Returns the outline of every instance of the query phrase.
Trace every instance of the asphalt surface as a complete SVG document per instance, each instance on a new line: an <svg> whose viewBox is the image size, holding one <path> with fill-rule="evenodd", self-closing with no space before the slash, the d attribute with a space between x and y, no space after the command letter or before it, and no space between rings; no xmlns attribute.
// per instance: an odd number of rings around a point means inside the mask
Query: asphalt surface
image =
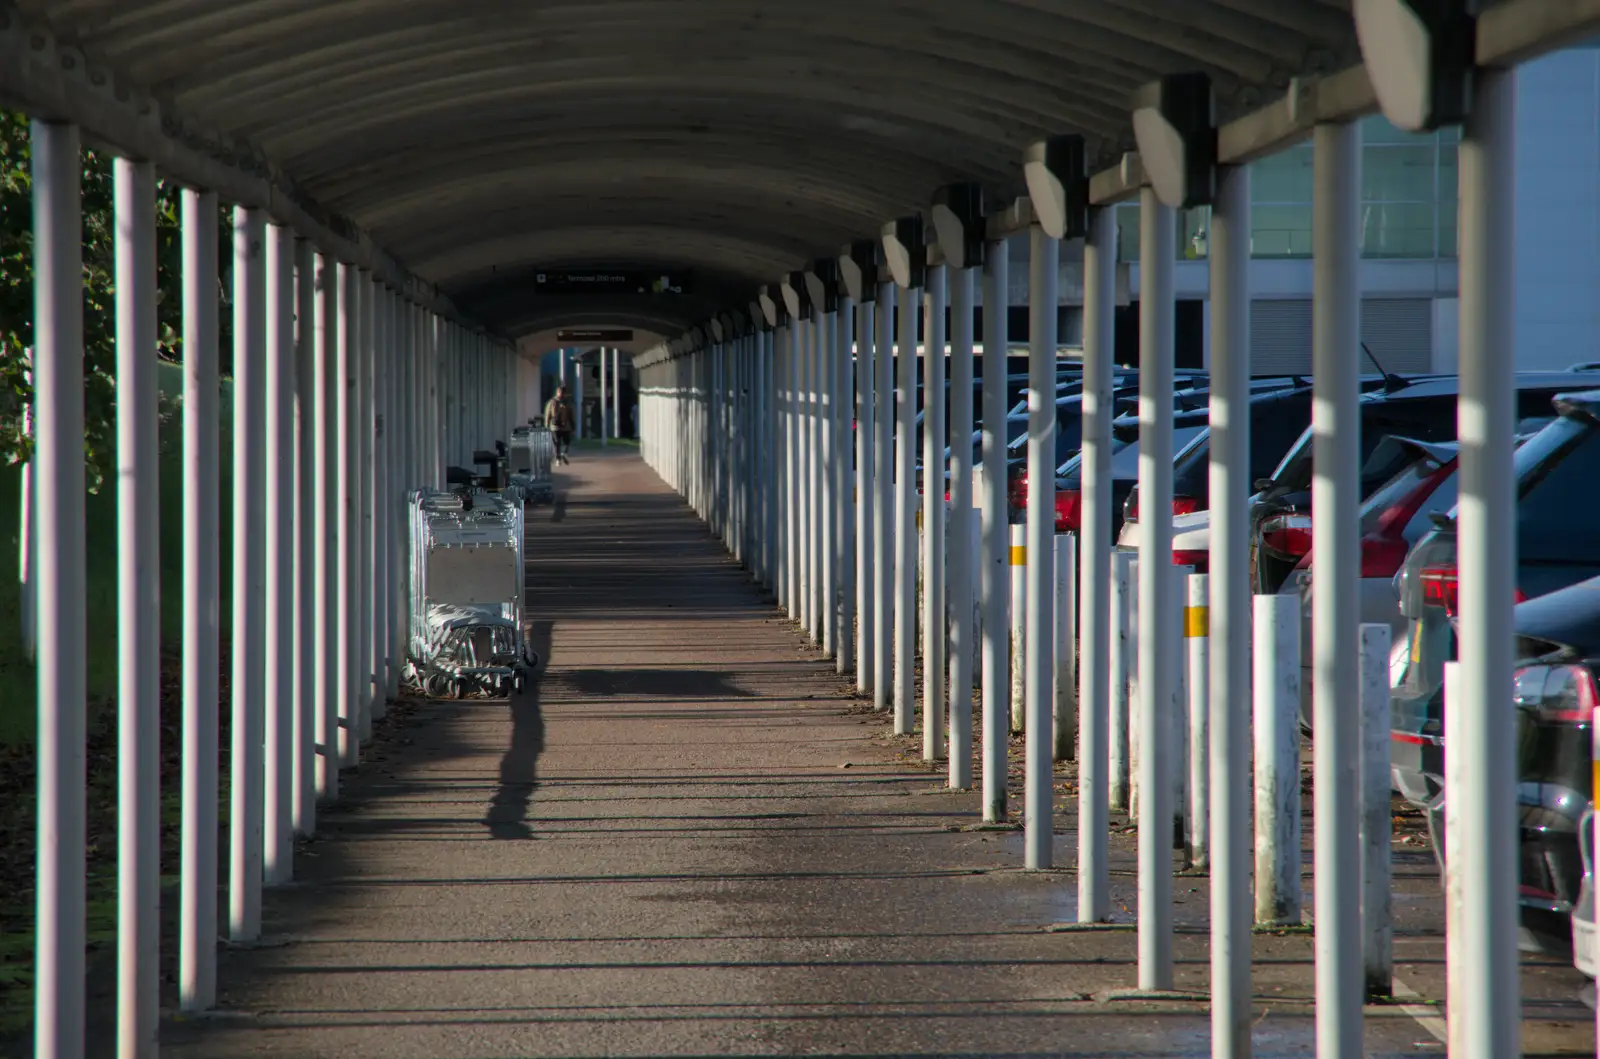
<svg viewBox="0 0 1600 1059"><path fill-rule="evenodd" d="M1023 873L1017 833L980 829L975 793L950 790L918 760L920 739L896 739L758 590L684 505L633 454L580 452L558 477L557 503L529 510L530 615L547 667L515 701L416 703L348 780L344 802L323 812L319 837L299 850L296 884L268 894L265 945L223 954L219 1013L164 1026L166 1056L409 1057L718 1055L1119 1056L1209 1055L1208 1017L1202 993L1137 1001L1114 996L1136 984L1134 835L1112 836L1115 929L1086 933L1052 929L1074 916L1075 879L1067 872ZM1367 1010L1369 1055L1438 1055L1443 955L1437 881L1415 851L1397 861L1400 970L1422 1001ZM1255 939L1256 1056L1314 1055L1312 938L1295 932ZM1569 998L1576 975L1550 959L1532 968L1531 1054L1593 1054L1592 1015ZM1178 990L1203 991L1207 981L1205 878L1176 878ZM1076 844L1070 770L1061 772L1056 862L1070 865Z"/></svg>

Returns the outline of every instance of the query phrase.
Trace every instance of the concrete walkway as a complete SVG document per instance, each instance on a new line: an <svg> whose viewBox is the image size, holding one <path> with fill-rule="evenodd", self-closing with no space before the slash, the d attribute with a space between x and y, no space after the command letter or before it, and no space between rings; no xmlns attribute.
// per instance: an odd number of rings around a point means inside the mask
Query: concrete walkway
<svg viewBox="0 0 1600 1059"><path fill-rule="evenodd" d="M1127 930L1057 934L1050 926L1072 918L1075 882L1068 873L1023 873L1016 834L979 830L974 793L948 791L852 694L635 454L581 452L559 478L557 504L530 510L531 611L549 668L529 693L513 702L426 703L404 708L297 861L298 883L267 898L268 946L224 954L222 1016L166 1025L167 1056L408 1057L716 1055L1153 1056L1208 1055L1208 1016L1201 1000L1120 1001L1106 994L1135 984L1135 936ZM1257 1055L1312 1055L1311 938L1297 934L1257 938ZM1179 988L1204 989L1207 971L1204 879L1177 879ZM1371 1055L1440 1055L1443 1049L1411 1012L1372 1008L1367 1038ZM1113 839L1117 918L1129 924L1136 904L1131 836ZM1400 958L1436 968L1443 946L1426 931L1399 942ZM1068 797L1056 859L1069 865L1075 845Z"/></svg>

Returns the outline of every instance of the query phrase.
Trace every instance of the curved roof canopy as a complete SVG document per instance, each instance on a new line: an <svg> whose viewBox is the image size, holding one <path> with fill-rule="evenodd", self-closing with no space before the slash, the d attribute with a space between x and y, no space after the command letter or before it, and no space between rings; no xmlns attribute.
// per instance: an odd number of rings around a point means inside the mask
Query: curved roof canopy
<svg viewBox="0 0 1600 1059"><path fill-rule="evenodd" d="M1135 88L1165 73L1201 69L1214 76L1222 120L1280 94L1292 75L1336 70L1359 61L1347 0L817 0L791 4L757 0L13 0L20 9L195 128L245 141L322 208L344 216L468 313L508 335L540 334L561 323L610 323L670 335L718 307L747 306L755 286L877 230L884 220L923 208L939 184L976 179L998 196L1019 192L1022 149L1042 136L1079 131L1101 165L1133 147L1128 102ZM534 296L530 280L535 271L562 268L686 269L693 283L689 295Z"/></svg>

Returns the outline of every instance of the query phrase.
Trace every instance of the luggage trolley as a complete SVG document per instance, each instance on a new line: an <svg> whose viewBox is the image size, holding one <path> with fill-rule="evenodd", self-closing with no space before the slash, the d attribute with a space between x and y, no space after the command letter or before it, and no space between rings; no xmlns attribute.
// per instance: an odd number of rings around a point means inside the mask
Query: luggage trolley
<svg viewBox="0 0 1600 1059"><path fill-rule="evenodd" d="M498 494L469 488L450 493L426 488L410 496L411 576L409 652L405 674L408 685L432 697L502 696L521 690L538 660L527 642L524 629L524 496L515 485Z"/></svg>
<svg viewBox="0 0 1600 1059"><path fill-rule="evenodd" d="M521 487L529 500L536 503L553 501L554 495L552 471L554 463L554 442L552 432L542 424L542 420L535 419L529 427L518 427L513 430L509 448L509 469L512 482Z"/></svg>

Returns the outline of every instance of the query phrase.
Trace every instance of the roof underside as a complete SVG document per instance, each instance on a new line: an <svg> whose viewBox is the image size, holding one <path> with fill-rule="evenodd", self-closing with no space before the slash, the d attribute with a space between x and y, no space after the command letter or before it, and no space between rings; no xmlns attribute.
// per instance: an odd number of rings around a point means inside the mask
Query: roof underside
<svg viewBox="0 0 1600 1059"><path fill-rule="evenodd" d="M18 6L196 127L245 139L326 209L345 215L468 313L510 336L566 324L618 323L669 336L716 308L747 304L755 286L877 230L883 220L924 207L937 185L977 179L998 196L1019 192L1021 149L1040 136L1080 131L1102 165L1133 146L1127 104L1134 88L1164 73L1201 69L1216 79L1221 119L1280 95L1290 76L1339 69L1358 60L1348 0L819 0L789 4L739 0L18 0ZM693 273L692 296L536 297L525 282L535 269L600 266L685 269Z"/></svg>

